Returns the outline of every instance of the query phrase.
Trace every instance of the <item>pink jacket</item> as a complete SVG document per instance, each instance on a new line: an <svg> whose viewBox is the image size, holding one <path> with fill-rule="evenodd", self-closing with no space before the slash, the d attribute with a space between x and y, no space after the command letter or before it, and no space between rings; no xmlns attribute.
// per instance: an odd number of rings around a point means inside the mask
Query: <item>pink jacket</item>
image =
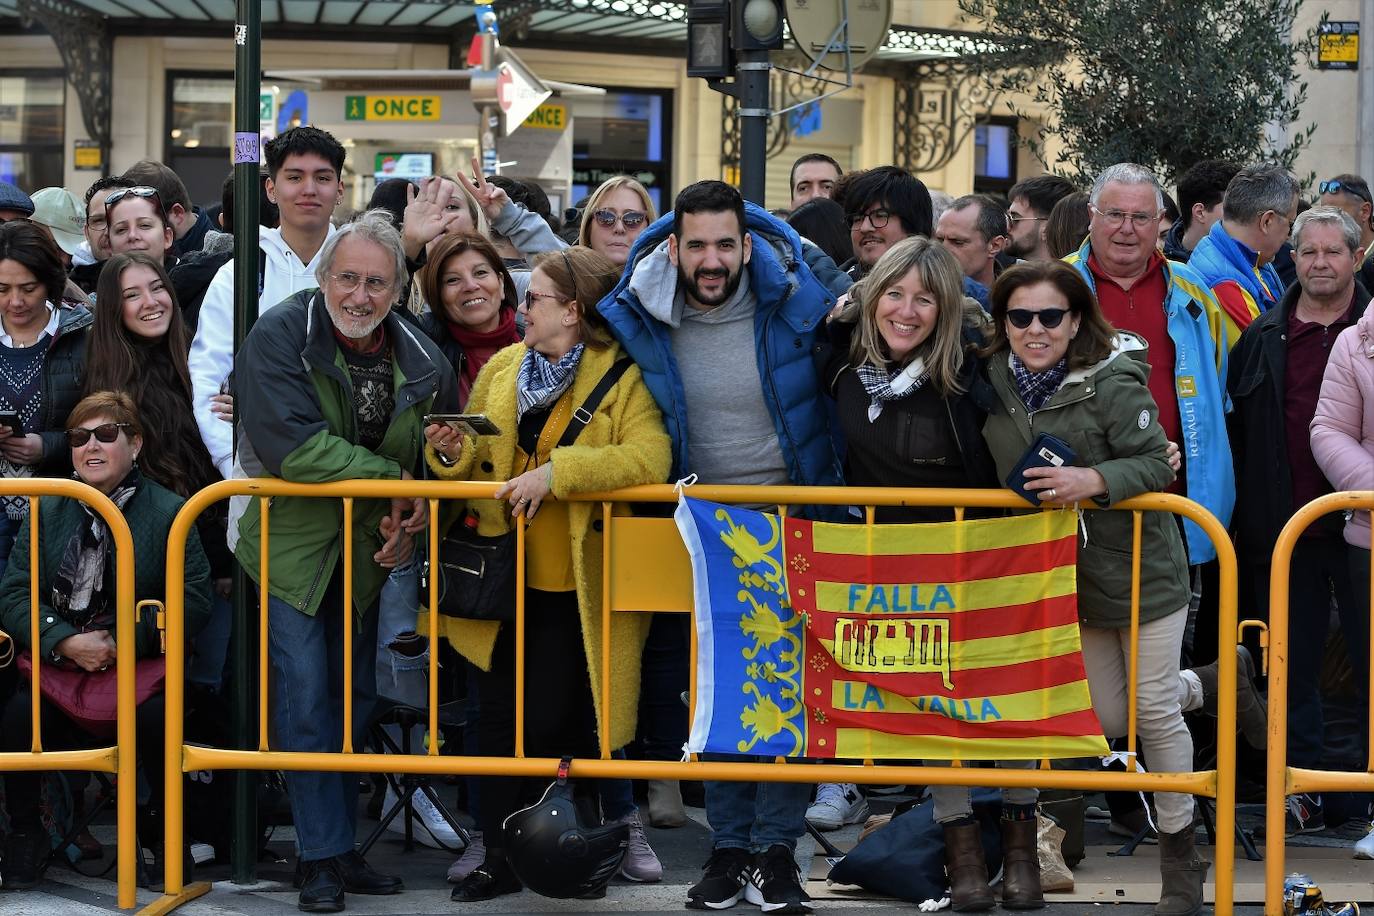
<svg viewBox="0 0 1374 916"><path fill-rule="evenodd" d="M1374 305L1373 301L1355 325L1340 333L1326 367L1316 411L1310 429L1312 451L1317 463L1336 491L1374 490ZM1369 512L1354 512L1345 527L1344 536L1349 544L1368 549L1371 544Z"/></svg>

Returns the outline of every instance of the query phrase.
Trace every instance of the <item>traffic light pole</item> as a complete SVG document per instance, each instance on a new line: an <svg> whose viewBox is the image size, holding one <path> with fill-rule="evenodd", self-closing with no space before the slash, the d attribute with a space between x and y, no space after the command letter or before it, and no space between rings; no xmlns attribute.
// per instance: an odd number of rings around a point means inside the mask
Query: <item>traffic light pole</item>
<svg viewBox="0 0 1374 916"><path fill-rule="evenodd" d="M770 111L769 50L739 50L737 54L736 74L735 78L739 105L737 111L740 133L740 190L744 198L761 206L765 204L767 130Z"/></svg>

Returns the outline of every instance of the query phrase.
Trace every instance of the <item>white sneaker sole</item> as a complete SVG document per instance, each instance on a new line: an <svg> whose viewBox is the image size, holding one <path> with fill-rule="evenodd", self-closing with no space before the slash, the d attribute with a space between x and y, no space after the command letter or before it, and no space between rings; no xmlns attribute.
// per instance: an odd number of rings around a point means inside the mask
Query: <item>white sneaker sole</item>
<svg viewBox="0 0 1374 916"><path fill-rule="evenodd" d="M837 830L844 826L863 823L870 816L870 806L865 802L859 806L850 810L848 814L836 814L834 809L828 806L820 810L817 817L812 815L812 809L808 809L806 820L817 829L823 832L828 832Z"/></svg>
<svg viewBox="0 0 1374 916"><path fill-rule="evenodd" d="M728 909L737 905L740 900L746 896L745 888L741 888L736 894L731 897L724 900L718 901L694 900L689 898L687 905L689 908L700 909L721 910Z"/></svg>
<svg viewBox="0 0 1374 916"><path fill-rule="evenodd" d="M449 852L457 852L463 848L461 841L456 834L452 834L452 840L448 841L437 836L423 817L417 811L417 816L412 819L412 836L414 841L434 849ZM405 812L400 810L387 826L387 831L404 837L405 829L404 820Z"/></svg>
<svg viewBox="0 0 1374 916"><path fill-rule="evenodd" d="M1374 834L1372 834L1356 843L1354 847L1353 858L1361 860L1374 860Z"/></svg>
<svg viewBox="0 0 1374 916"><path fill-rule="evenodd" d="M797 904L777 903L770 903L766 902L760 889L751 882L744 887L743 896L746 902L759 906L763 912L774 912L794 906L799 908L794 912L810 913L812 909L804 901Z"/></svg>

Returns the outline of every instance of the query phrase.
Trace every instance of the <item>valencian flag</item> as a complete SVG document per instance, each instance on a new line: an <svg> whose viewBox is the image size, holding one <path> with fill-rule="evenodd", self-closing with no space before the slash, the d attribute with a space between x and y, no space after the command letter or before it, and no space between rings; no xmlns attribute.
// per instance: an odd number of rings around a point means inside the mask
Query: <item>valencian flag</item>
<svg viewBox="0 0 1374 916"><path fill-rule="evenodd" d="M698 643L696 707L688 751L792 757L985 760L1099 756L1109 753L1089 697L1077 622L1075 516L1072 511L1036 512L1012 517L910 525L840 525L788 518L683 497L675 516L692 561Z"/></svg>

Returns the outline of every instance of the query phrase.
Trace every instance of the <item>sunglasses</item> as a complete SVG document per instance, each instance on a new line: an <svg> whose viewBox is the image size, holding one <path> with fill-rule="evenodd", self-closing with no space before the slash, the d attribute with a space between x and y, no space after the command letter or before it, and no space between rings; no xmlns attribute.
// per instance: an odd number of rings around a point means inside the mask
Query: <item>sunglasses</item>
<svg viewBox="0 0 1374 916"><path fill-rule="evenodd" d="M114 205L126 197L131 196L150 200L160 214L166 216L158 191L154 188L146 186L136 186L127 188L121 188L111 193L106 197L104 205L107 216Z"/></svg>
<svg viewBox="0 0 1374 916"><path fill-rule="evenodd" d="M130 423L104 423L94 428L73 428L66 431L68 445L72 448L79 448L85 446L93 434L99 442L108 444L116 441L119 435L120 430L128 428Z"/></svg>
<svg viewBox="0 0 1374 916"><path fill-rule="evenodd" d="M613 228L618 220L627 231L635 229L645 224L647 217L645 213L637 211L626 211L622 214L617 215L614 211L607 209L598 209L591 214L598 224L607 229Z"/></svg>
<svg viewBox="0 0 1374 916"><path fill-rule="evenodd" d="M1070 313L1070 309L1050 308L1039 310L1019 309L1008 309L1006 313L1007 320L1015 327L1019 329L1028 329L1034 320L1039 319L1041 325L1046 329L1053 329L1059 327L1065 317Z"/></svg>
<svg viewBox="0 0 1374 916"><path fill-rule="evenodd" d="M1335 179L1319 182L1319 194L1323 194L1344 192L1357 197L1369 203L1374 203L1367 188L1362 188Z"/></svg>

